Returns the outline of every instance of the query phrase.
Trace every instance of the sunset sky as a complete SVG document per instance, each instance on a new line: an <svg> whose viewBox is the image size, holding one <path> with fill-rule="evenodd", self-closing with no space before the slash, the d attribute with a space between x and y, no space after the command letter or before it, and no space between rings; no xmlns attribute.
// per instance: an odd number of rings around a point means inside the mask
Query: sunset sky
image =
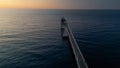
<svg viewBox="0 0 120 68"><path fill-rule="evenodd" d="M119 5L120 1L120 0L0 0L0 8L33 8L48 9L120 9L120 3Z"/></svg>

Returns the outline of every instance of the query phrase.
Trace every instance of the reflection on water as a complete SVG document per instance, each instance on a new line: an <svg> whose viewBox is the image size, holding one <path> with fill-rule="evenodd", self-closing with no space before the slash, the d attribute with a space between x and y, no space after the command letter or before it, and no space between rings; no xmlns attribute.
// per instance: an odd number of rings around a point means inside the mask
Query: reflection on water
<svg viewBox="0 0 120 68"><path fill-rule="evenodd" d="M67 41L65 41L61 40L60 33L60 18L64 16L68 18L68 22L69 22L72 28L73 32L81 50L82 50L83 54L84 55L89 67L92 68L120 68L119 64L120 62L120 45L119 47L120 41L120 14L119 10L31 10L26 9L22 10L14 9L0 9L0 68L75 68L75 62L73 58L72 53Z"/></svg>
<svg viewBox="0 0 120 68"><path fill-rule="evenodd" d="M72 58L72 53L68 52L70 51L70 47L66 45L68 44L67 42L63 42L61 39L59 31L59 23L57 18L54 19L55 15L51 15L44 10L11 10L3 9L5 10L0 10L0 68L65 68L73 68L74 66L74 60L70 58Z"/></svg>

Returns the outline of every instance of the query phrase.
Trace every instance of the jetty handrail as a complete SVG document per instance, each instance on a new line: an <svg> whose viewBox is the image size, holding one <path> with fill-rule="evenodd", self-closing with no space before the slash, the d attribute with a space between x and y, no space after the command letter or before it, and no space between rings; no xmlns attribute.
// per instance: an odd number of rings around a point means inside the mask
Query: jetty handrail
<svg viewBox="0 0 120 68"><path fill-rule="evenodd" d="M73 51L75 58L75 59L77 63L78 68L88 68L87 63L86 63L82 53L76 41L71 29L70 26L66 21L67 20L63 18L61 21L61 35L63 36L65 31L66 31L68 35L68 39L71 45L71 47Z"/></svg>

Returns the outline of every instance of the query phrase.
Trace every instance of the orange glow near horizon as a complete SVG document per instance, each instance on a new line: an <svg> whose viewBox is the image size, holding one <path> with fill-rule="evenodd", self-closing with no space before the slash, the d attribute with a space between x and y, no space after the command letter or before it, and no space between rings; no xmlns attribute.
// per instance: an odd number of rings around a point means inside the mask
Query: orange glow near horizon
<svg viewBox="0 0 120 68"><path fill-rule="evenodd" d="M49 2L52 0L0 0L0 8L39 8L43 9L46 8L58 8L61 6L54 3Z"/></svg>
<svg viewBox="0 0 120 68"><path fill-rule="evenodd" d="M15 5L0 5L0 8L38 8L42 9L47 8L59 8L55 6L56 5L46 4L36 5L32 4L28 5L22 4L17 4Z"/></svg>

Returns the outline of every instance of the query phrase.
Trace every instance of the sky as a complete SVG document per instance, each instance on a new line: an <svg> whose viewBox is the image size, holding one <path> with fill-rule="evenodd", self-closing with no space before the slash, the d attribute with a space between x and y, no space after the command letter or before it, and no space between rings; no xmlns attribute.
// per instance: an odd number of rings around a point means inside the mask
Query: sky
<svg viewBox="0 0 120 68"><path fill-rule="evenodd" d="M47 9L120 9L120 0L0 0L0 8L32 8Z"/></svg>

